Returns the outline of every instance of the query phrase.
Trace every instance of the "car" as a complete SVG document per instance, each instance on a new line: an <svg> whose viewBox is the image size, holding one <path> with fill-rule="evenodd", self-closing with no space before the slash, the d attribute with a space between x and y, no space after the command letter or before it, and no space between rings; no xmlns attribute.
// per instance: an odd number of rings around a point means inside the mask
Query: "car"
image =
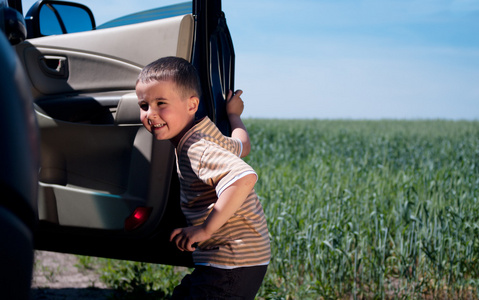
<svg viewBox="0 0 479 300"><path fill-rule="evenodd" d="M0 287L2 299L29 299L29 291L32 275L34 257L33 252L34 239L33 234L36 226L37 196L39 161L39 152L38 129L36 125L33 107L33 98L27 85L27 78L22 66L11 46L22 42L26 37L25 23L21 14L14 8L10 7L7 1L0 0L0 66L0 127L0 137L2 141L0 148L0 185L2 193L0 200Z"/></svg>
<svg viewBox="0 0 479 300"><path fill-rule="evenodd" d="M25 16L28 38L14 47L27 75L27 81L33 96L33 105L40 133L40 171L38 175L38 203L37 224L34 236L36 249L77 254L182 266L192 266L191 253L182 252L169 242L169 234L174 228L187 226L179 205L179 186L176 170L174 147L169 141L156 141L141 125L135 89L136 78L143 66L163 56L179 56L191 62L199 72L203 93L197 117L209 116L226 136L231 133L225 109L225 96L234 86L234 48L220 0L196 0L140 12L118 18L97 27L93 12L83 4L64 1L45 0L34 3ZM10 0L20 6L20 0Z"/></svg>

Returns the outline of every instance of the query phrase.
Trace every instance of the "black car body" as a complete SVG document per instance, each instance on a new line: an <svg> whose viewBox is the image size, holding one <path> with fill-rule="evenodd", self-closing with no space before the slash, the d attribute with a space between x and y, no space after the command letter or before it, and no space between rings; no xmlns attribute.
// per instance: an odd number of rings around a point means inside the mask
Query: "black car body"
<svg viewBox="0 0 479 300"><path fill-rule="evenodd" d="M9 7L7 1L0 1L0 124L1 128L0 133L1 144L0 149L0 185L2 192L0 199L0 287L2 299L28 299L33 265L33 233L36 227L38 170L39 164L39 150L38 135L33 108L32 97L23 68L14 51L12 45L20 42L25 39L25 24L20 13L13 8Z"/></svg>

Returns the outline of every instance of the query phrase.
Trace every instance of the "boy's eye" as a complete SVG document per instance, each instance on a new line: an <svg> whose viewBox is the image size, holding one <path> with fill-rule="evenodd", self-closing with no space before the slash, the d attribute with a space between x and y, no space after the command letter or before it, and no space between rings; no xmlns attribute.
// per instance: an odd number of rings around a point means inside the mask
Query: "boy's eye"
<svg viewBox="0 0 479 300"><path fill-rule="evenodd" d="M146 104L139 104L140 109L146 111L148 110L148 105Z"/></svg>

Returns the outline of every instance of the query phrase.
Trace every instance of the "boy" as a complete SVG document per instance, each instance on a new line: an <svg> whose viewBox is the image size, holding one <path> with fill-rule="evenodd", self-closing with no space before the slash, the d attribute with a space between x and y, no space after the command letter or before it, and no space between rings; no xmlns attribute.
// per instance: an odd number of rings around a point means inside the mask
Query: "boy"
<svg viewBox="0 0 479 300"><path fill-rule="evenodd" d="M176 148L177 167L181 191L181 207L190 227L174 229L169 239L182 251L192 251L195 270L184 278L179 286L174 289L173 299L254 299L264 277L270 258L270 248L268 231L263 211L257 195L253 189L257 176L253 169L240 158L246 156L250 150L250 142L249 137L240 117L243 111L243 102L240 97L243 92L237 91L234 95L230 90L227 102L227 112L232 129L232 138L225 137L207 117L195 122L195 114L198 108L200 93L200 84L195 68L186 60L174 57L164 57L150 64L143 69L138 78L136 88L141 114L142 124L159 140L169 139Z"/></svg>

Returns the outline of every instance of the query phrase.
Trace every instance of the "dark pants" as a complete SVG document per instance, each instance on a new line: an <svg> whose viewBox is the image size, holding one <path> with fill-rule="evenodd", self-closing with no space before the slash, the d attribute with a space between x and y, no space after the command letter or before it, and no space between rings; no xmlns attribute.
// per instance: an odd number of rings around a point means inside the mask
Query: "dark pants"
<svg viewBox="0 0 479 300"><path fill-rule="evenodd" d="M171 299L249 299L253 300L260 287L266 272L268 266L262 266L246 267L231 269L225 269L203 266L197 266L191 274L184 277L180 285L175 288Z"/></svg>

